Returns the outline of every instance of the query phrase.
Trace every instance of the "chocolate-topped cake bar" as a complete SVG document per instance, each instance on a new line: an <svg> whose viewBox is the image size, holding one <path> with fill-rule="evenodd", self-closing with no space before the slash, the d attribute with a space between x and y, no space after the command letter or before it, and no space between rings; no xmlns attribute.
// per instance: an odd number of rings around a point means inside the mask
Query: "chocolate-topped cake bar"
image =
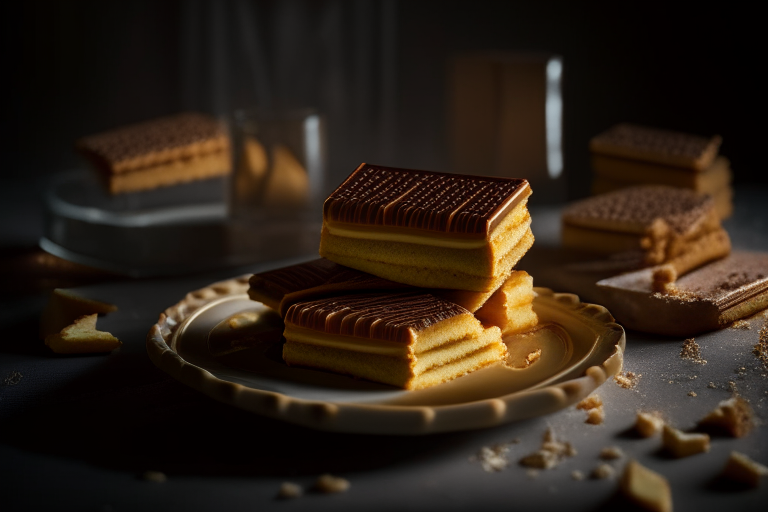
<svg viewBox="0 0 768 512"><path fill-rule="evenodd" d="M576 202L565 209L562 218L562 241L564 246L581 250L605 254L616 253L635 253L639 255L640 266L666 265L655 273L655 278L662 288L665 283L673 282L678 276L706 263L726 256L730 251L730 239L722 227L711 197L687 190L662 186L639 186L624 189Z"/></svg>
<svg viewBox="0 0 768 512"><path fill-rule="evenodd" d="M531 191L528 181L522 179L481 177L391 168L362 163L325 201L320 255L332 261L394 281L419 287L459 289L483 292L496 290L509 275L516 263L534 243L526 204Z"/></svg>
<svg viewBox="0 0 768 512"><path fill-rule="evenodd" d="M300 302L322 298L357 293L380 292L384 294L393 292L416 291L415 287L386 280L321 258L315 260L254 274L249 281L249 297L277 311L284 317L291 305ZM513 271L505 282L494 292L475 292L462 290L428 289L429 293L463 307L473 313L487 326L497 325L505 335L535 326L538 319L532 309L533 293L533 280L525 271Z"/></svg>
<svg viewBox="0 0 768 512"><path fill-rule="evenodd" d="M222 125L212 117L197 113L183 113L131 125L82 138L75 145L105 179L109 193L116 194L144 190L228 174L231 168L228 137Z"/></svg>
<svg viewBox="0 0 768 512"><path fill-rule="evenodd" d="M408 389L419 389L439 384L501 360L506 356L506 349L498 327L485 328L469 311L457 305L429 294L415 292L409 293L345 295L298 303L291 306L285 316L283 358L287 364L318 368Z"/></svg>
<svg viewBox="0 0 768 512"><path fill-rule="evenodd" d="M592 189L594 194L601 194L632 186L654 184L686 188L696 192L711 195L715 202L715 208L722 219L732 214L732 190L730 186L732 175L729 159L718 154L722 139L718 136L705 137L697 135L621 123L591 139L592 166L595 176Z"/></svg>

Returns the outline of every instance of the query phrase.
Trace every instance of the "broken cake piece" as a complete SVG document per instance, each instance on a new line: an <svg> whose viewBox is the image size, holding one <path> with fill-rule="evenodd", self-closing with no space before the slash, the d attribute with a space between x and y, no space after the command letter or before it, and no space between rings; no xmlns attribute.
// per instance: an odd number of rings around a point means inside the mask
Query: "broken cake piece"
<svg viewBox="0 0 768 512"><path fill-rule="evenodd" d="M117 306L104 302L86 298L68 289L56 288L51 293L41 317L39 332L40 339L45 339L51 335L58 334L61 330L70 325L77 319L85 315L96 314L105 314L117 311Z"/></svg>
<svg viewBox="0 0 768 512"><path fill-rule="evenodd" d="M533 309L533 302L535 295L533 288L533 278L525 271L514 270L500 288L493 293L480 309L475 312L475 316L486 325L495 325L500 327L504 336L530 330L538 324L538 318Z"/></svg>
<svg viewBox="0 0 768 512"><path fill-rule="evenodd" d="M419 293L359 294L328 298L294 304L288 309L285 319L283 358L288 365L304 366L336 372L408 389L418 389L433 386L502 360L506 357L506 349L498 327L485 328L469 311L457 305L429 294Z"/></svg>
<svg viewBox="0 0 768 512"><path fill-rule="evenodd" d="M673 507L671 489L667 479L663 476L647 468L633 459L626 465L620 481L620 491L628 498L647 510L655 512L672 512Z"/></svg>
<svg viewBox="0 0 768 512"><path fill-rule="evenodd" d="M71 325L64 328L60 333L47 336L44 343L56 353L63 354L104 353L109 352L121 346L122 342L108 332L96 330L97 314L91 314L79 318Z"/></svg>
<svg viewBox="0 0 768 512"><path fill-rule="evenodd" d="M742 437L748 434L754 427L754 413L748 402L743 398L739 396L735 396L727 400L720 402L717 407L701 420L699 422L699 426L703 428L716 430L725 432L732 437Z"/></svg>
<svg viewBox="0 0 768 512"><path fill-rule="evenodd" d="M508 276L514 266L533 244L527 200L531 192L528 182L523 179L481 177L391 168L362 163L324 202L320 255L335 262L397 282L425 288L444 288L485 292L497 289Z"/></svg>

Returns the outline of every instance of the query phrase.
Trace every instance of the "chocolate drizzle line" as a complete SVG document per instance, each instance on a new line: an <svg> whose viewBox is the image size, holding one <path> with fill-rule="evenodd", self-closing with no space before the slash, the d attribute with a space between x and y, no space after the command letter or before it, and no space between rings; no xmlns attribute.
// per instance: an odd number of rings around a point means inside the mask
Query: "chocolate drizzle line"
<svg viewBox="0 0 768 512"><path fill-rule="evenodd" d="M403 293L399 294L363 294L334 297L295 304L290 307L285 318L285 323L327 333L398 342L408 344L413 341L413 334L445 320L469 312L462 307L429 294L417 293Z"/></svg>
<svg viewBox="0 0 768 512"><path fill-rule="evenodd" d="M326 259L321 258L304 263L281 268L253 275L249 281L252 288L263 287L275 290L284 295L321 286L327 286L342 283L353 287L357 285L364 286L385 288L398 286L404 289L405 285L400 285L358 270L343 266Z"/></svg>
<svg viewBox="0 0 768 512"><path fill-rule="evenodd" d="M480 177L401 169L362 164L340 187L329 196L324 205L324 220L333 222L417 229L436 232L487 235L519 201L526 196L529 189L528 181L521 179Z"/></svg>

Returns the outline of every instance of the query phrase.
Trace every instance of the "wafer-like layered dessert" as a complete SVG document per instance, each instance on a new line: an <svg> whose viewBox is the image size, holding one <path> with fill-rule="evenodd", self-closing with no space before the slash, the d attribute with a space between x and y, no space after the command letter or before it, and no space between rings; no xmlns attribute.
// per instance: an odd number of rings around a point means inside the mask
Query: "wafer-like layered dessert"
<svg viewBox="0 0 768 512"><path fill-rule="evenodd" d="M290 306L296 303L320 298L357 293L379 292L383 294L400 291L417 291L415 287L393 282L321 258L315 260L255 274L250 278L248 294L251 299L261 302L284 316ZM461 290L430 289L425 291L463 307L474 314L487 326L498 326L505 335L533 328L538 320L532 309L533 293L533 280L525 271L513 271L505 282L495 292L474 292Z"/></svg>
<svg viewBox="0 0 768 512"><path fill-rule="evenodd" d="M603 254L629 252L639 253L643 266L665 265L655 275L659 283L672 282L679 276L706 263L726 256L730 251L730 239L722 227L711 197L683 189L661 186L637 186L590 198L574 203L563 212L562 241L564 246Z"/></svg>
<svg viewBox="0 0 768 512"><path fill-rule="evenodd" d="M76 144L78 150L89 160L104 179L111 194L116 194L145 190L228 174L231 168L228 137L222 125L211 117L197 113L184 113L131 125L82 138Z"/></svg>
<svg viewBox="0 0 768 512"><path fill-rule="evenodd" d="M526 204L531 191L525 179L489 178L400 169L362 164L325 200L320 255L335 262L394 281L419 287L459 289L483 292L496 290L508 276L514 266L534 243Z"/></svg>
<svg viewBox="0 0 768 512"><path fill-rule="evenodd" d="M283 358L287 364L322 369L366 379L407 389L420 389L442 383L501 360L507 355L499 327L485 328L469 311L457 305L429 294L416 292L393 294L357 294L322 299L294 304L286 311Z"/></svg>
<svg viewBox="0 0 768 512"><path fill-rule="evenodd" d="M595 195L638 185L656 184L690 189L696 192L711 195L715 202L715 208L722 219L732 214L732 189L730 185L732 178L729 159L718 154L722 139L718 136L707 137L622 123L615 126L593 138L590 143L593 170L595 175L592 188Z"/></svg>

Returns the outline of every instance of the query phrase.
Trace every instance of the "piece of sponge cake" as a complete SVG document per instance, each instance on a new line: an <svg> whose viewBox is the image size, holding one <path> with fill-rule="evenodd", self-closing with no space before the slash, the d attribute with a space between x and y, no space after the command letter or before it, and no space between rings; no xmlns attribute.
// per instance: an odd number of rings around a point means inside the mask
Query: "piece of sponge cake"
<svg viewBox="0 0 768 512"><path fill-rule="evenodd" d="M507 356L499 327L485 328L469 311L457 305L429 294L417 293L359 294L328 298L294 304L288 310L285 319L283 358L287 364L310 367L345 374L407 389L419 389L433 386L502 360Z"/></svg>

